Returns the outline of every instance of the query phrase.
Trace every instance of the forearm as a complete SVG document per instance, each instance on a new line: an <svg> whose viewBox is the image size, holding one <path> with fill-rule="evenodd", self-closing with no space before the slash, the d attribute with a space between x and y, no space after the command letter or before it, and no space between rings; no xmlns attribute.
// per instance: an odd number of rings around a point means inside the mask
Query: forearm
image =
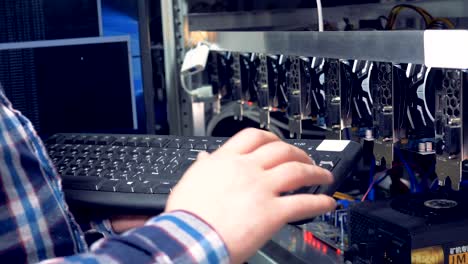
<svg viewBox="0 0 468 264"><path fill-rule="evenodd" d="M178 211L160 216L149 220L144 227L138 228L118 236L114 236L100 240L92 246L91 252L84 254L63 258L50 260L43 263L86 263L90 260L97 261L93 263L212 263L229 263L229 258L226 247L217 233L209 226L197 217L185 212Z"/></svg>

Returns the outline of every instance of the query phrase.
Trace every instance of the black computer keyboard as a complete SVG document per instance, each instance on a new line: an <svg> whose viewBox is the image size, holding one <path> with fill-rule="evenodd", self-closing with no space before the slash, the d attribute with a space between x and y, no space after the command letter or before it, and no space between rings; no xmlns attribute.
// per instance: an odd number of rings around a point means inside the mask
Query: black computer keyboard
<svg viewBox="0 0 468 264"><path fill-rule="evenodd" d="M227 138L135 135L63 134L58 134L46 140L46 146L50 156L62 178L63 189L68 202L86 207L114 209L122 209L142 212L163 210L170 192L184 173L196 159L199 152L204 151L212 152L221 147ZM351 172L360 157L361 148L359 144L347 141L295 140L286 141L304 150L315 160L318 165L331 171L335 178L335 184L324 186L314 186L301 189L300 192L333 194L339 185Z"/></svg>

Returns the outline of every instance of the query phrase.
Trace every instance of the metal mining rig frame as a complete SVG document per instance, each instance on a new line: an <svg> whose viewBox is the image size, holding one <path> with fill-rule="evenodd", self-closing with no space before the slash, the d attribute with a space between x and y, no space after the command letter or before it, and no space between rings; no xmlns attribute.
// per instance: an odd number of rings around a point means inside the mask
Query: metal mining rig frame
<svg viewBox="0 0 468 264"><path fill-rule="evenodd" d="M468 115L468 96L463 96L464 86L468 85L467 73L468 65L468 30L344 31L317 32L313 31L264 31L265 29L309 25L314 18L314 10L308 9L280 12L271 12L207 14L187 14L187 3L182 0L161 0L163 18L169 121L172 134L195 135L206 135L207 113L215 115L219 110L219 97L211 101L200 101L186 95L180 87L178 75L183 56L188 48L187 37L192 32L203 32L206 41L210 42L213 55L229 53L229 58L211 56L209 64L216 69L211 77L219 81L221 74L230 79L229 85L236 88L226 90L226 83L215 88L221 94L234 93L238 119L242 117L244 104L249 101L251 95L257 96L259 117L262 127L268 127L270 113L285 103L277 100L266 90L266 86L275 86L275 93L285 93L286 104L291 100L300 102L297 109L288 109L290 135L297 136L301 130L300 122L305 116L317 121L317 125L326 128L326 138L349 139L362 142L373 139L376 164L395 162L402 158L420 164L425 164L429 161L438 166L423 168L420 177L434 169L437 173L440 185L444 185L447 176L451 178L452 189L458 189L464 174L468 177L468 118L462 118ZM332 19L337 16L364 19L387 13L394 4L370 4L325 9L325 19ZM441 1L435 0L415 3L435 12L434 17L467 17L468 2L453 0L450 5L441 5ZM430 107L426 107L425 103L406 102L400 98L418 98L421 94L419 81L425 82L434 75L430 82L441 83L433 87ZM315 94L308 87L306 92L300 92L310 75L319 74L320 70L324 71L321 87ZM424 133L417 130L413 119L421 114L424 126L430 127L430 132ZM276 71L287 68L288 74L284 81L269 75L272 66ZM230 59L235 65L232 72L225 72L216 65ZM309 103L314 102L327 108L324 114L316 107L311 107ZM420 73L421 80L409 78L409 72ZM324 94L323 102L317 103L317 96ZM281 90L281 85L291 87L287 92ZM421 113L430 108L428 117ZM289 60L289 65L281 64Z"/></svg>

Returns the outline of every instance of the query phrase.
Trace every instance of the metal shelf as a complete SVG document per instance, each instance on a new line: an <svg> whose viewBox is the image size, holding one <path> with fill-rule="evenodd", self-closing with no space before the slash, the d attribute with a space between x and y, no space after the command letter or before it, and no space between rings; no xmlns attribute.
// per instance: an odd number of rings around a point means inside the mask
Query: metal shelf
<svg viewBox="0 0 468 264"><path fill-rule="evenodd" d="M248 12L227 12L215 13L189 14L187 18L190 31L206 31L255 30L268 30L277 29L289 30L293 28L309 27L315 25L317 20L316 9L295 9L291 10L256 11ZM374 4L349 5L336 7L323 8L324 19L328 21L338 21L345 17L351 19L376 19L383 14L385 17L396 3L380 3ZM435 17L449 17L453 18L466 17L468 13L468 1L462 0L426 0L424 1L413 1L410 3L426 9ZM401 14L404 17L409 14L405 12ZM414 17L416 14L408 13Z"/></svg>
<svg viewBox="0 0 468 264"><path fill-rule="evenodd" d="M407 63L424 64L430 67L468 69L468 30L427 30L425 31L369 31L317 32L313 31L299 32L208 32L208 41L213 44L210 49L217 51L250 52L266 54L278 54L343 59L350 59L400 63Z"/></svg>

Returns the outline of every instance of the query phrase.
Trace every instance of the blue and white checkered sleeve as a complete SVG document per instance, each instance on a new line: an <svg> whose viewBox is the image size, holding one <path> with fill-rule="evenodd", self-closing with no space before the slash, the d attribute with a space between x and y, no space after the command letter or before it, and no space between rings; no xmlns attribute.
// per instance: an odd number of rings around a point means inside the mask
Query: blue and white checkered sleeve
<svg viewBox="0 0 468 264"><path fill-rule="evenodd" d="M199 218L187 212L181 211L177 211L171 213L163 214L148 221L144 227L138 228L118 236L114 236L100 240L93 245L90 253L83 254L59 259L49 260L41 264L52 264L59 263L63 264L74 263L108 263L112 264L131 263L221 263L229 263L229 255L226 247L220 236L206 223Z"/></svg>
<svg viewBox="0 0 468 264"><path fill-rule="evenodd" d="M60 186L60 179L47 155L46 151L34 129L30 121L19 112L15 110L5 95L0 84L0 238L0 256L1 262L32 263L45 259L74 254L85 251L86 247L81 231L68 210Z"/></svg>

